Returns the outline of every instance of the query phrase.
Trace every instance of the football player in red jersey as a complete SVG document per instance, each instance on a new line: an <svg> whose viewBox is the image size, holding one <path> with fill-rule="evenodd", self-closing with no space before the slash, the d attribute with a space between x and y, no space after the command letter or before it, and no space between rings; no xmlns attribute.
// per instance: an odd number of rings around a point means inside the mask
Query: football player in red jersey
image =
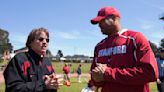
<svg viewBox="0 0 164 92"><path fill-rule="evenodd" d="M94 24L98 24L101 30L102 34L107 35L107 37L100 42L95 46L94 55L93 61L91 67L91 80L88 84L89 88L94 88L95 91L95 87L97 88L101 87L101 92L149 92L149 87L148 83L151 82L156 81L158 76L158 71L157 64L155 58L148 41L147 40L140 32L136 32L132 30L122 28L120 22L120 13L113 7L103 7L98 11L98 15L95 18L91 19L91 23Z"/></svg>

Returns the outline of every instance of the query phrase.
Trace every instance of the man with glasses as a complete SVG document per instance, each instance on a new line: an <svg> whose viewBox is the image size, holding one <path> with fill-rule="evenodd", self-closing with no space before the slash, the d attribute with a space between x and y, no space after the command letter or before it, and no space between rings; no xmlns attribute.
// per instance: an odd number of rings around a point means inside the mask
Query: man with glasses
<svg viewBox="0 0 164 92"><path fill-rule="evenodd" d="M27 39L26 46L28 49L28 51L19 53L14 56L9 63L5 71L4 70L4 75L6 87L6 91L4 92L57 92L57 88L59 87L61 79L60 76L56 75L54 72L54 70L49 60L46 56L46 52L48 47L49 39L49 34L47 29L43 28L36 28L38 29L33 29L30 33Z"/></svg>
<svg viewBox="0 0 164 92"><path fill-rule="evenodd" d="M102 33L102 34L107 35L107 37L97 44L95 48L93 61L91 67L91 80L88 85L91 89L95 90L100 87L101 88L101 92L149 92L149 88L148 83L151 82L156 81L158 76L158 72L157 65L155 58L148 41L147 40L140 32L136 32L132 30L122 28L120 23L120 19L121 17L119 13L115 8L111 7L104 7L99 10L98 14L95 18L91 19L91 23L94 24L98 24Z"/></svg>

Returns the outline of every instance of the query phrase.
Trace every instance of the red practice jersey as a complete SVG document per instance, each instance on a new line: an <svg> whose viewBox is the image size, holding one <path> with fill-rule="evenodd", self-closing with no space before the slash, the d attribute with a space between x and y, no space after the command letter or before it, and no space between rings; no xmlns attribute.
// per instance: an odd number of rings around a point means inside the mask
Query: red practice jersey
<svg viewBox="0 0 164 92"><path fill-rule="evenodd" d="M149 88L148 83L149 82L157 81L156 80L158 76L157 64L155 58L148 41L147 40L140 32L135 32L131 30L124 29L117 34L110 36L109 36L96 45L94 53L94 58L93 62L91 66L91 70L95 68L97 63L107 64L108 66L104 74L104 78L105 82L97 83L92 80L93 84L97 86L101 86L102 88L102 92L149 92Z"/></svg>
<svg viewBox="0 0 164 92"><path fill-rule="evenodd" d="M64 73L67 74L70 72L70 68L68 66L64 66L63 69Z"/></svg>

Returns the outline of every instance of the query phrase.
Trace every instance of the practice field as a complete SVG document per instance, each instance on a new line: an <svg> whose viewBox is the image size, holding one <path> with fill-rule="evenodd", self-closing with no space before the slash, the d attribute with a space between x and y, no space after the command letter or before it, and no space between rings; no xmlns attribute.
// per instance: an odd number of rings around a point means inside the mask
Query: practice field
<svg viewBox="0 0 164 92"><path fill-rule="evenodd" d="M60 86L60 89L59 87L58 92L80 92L82 88L86 87L87 85L87 81L91 78L88 76L82 76L81 80L83 81L80 83L77 82L76 74L76 70L79 64L80 63L69 63L71 72L71 74L75 74L75 75L71 77L71 86L64 86L66 85ZM61 62L56 63L52 62L53 67L55 68L55 72L58 74L62 74L62 68L64 65L64 63L59 63ZM87 74L89 73L90 65L92 64L88 63L82 63L82 72L83 74ZM156 83L154 82L152 83L150 83L150 92L157 92L157 90ZM4 83L0 83L0 92L5 92L5 87Z"/></svg>
<svg viewBox="0 0 164 92"><path fill-rule="evenodd" d="M80 92L80 90L84 87L86 87L87 83L82 77L82 83L77 83L75 78L71 78L71 86L68 87L64 85L59 88L61 89L58 89L58 92ZM157 92L156 83L152 82L154 83L150 83L150 92ZM4 83L1 83L0 86L1 84L0 88L0 92L5 92L4 89L5 91L5 87Z"/></svg>
<svg viewBox="0 0 164 92"><path fill-rule="evenodd" d="M90 68L91 64L91 63L67 63L70 67L70 73L76 73L76 71L78 67L79 64L81 64L82 65L81 70L82 68L82 73L89 73ZM63 73L62 69L65 63L63 62L52 62L52 64L55 70L55 72L60 74Z"/></svg>

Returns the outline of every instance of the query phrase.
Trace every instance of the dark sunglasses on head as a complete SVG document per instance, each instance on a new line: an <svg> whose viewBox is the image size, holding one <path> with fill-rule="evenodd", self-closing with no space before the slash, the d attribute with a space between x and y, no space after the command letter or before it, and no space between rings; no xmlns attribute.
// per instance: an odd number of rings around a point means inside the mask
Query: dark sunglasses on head
<svg viewBox="0 0 164 92"><path fill-rule="evenodd" d="M45 38L40 38L38 39L41 43L44 39L47 41L45 42L49 42L49 41L48 37L47 39Z"/></svg>

